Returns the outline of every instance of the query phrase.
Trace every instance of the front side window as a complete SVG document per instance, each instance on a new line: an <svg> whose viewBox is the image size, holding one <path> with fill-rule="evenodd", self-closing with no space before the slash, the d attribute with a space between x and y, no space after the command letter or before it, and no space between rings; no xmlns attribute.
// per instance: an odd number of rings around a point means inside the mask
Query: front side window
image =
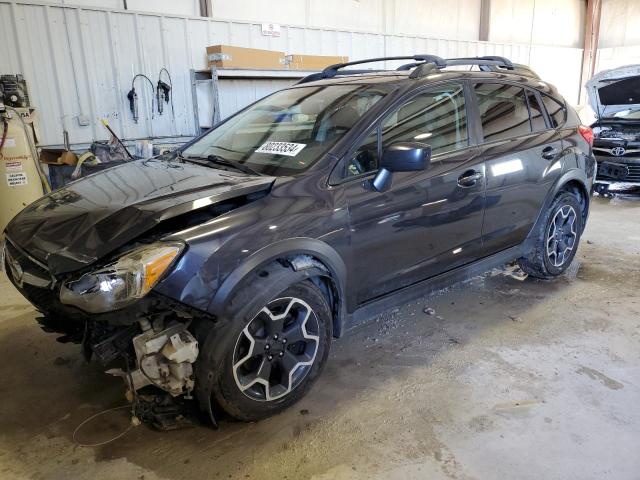
<svg viewBox="0 0 640 480"><path fill-rule="evenodd" d="M478 104L484 138L486 142L508 139L527 134L532 132L526 98L523 88L511 85L496 83L478 83L474 88Z"/></svg>
<svg viewBox="0 0 640 480"><path fill-rule="evenodd" d="M389 92L391 87L380 85L322 85L296 88L280 91L262 100L223 123L183 151L181 156L203 159L212 156L243 165L257 172L272 175L292 175L304 171L317 161L352 128L366 112Z"/></svg>
<svg viewBox="0 0 640 480"><path fill-rule="evenodd" d="M378 155L378 129L373 129L361 143L355 152L351 155L347 164L347 176L353 176L375 171L378 169L379 160Z"/></svg>
<svg viewBox="0 0 640 480"><path fill-rule="evenodd" d="M468 145L467 125L463 87L459 85L450 85L432 89L415 96L386 118L382 125L382 144L383 150L392 144L398 142L419 142L431 145L433 155L463 148Z"/></svg>
<svg viewBox="0 0 640 480"><path fill-rule="evenodd" d="M384 119L380 125L382 146L381 151L396 142L416 142L428 144L432 149L432 155L453 151L468 146L467 121L463 88L461 85L447 85L445 86L432 88L409 99ZM347 175L352 176L377 170L379 162L378 156L377 129L368 135L351 157L347 165Z"/></svg>

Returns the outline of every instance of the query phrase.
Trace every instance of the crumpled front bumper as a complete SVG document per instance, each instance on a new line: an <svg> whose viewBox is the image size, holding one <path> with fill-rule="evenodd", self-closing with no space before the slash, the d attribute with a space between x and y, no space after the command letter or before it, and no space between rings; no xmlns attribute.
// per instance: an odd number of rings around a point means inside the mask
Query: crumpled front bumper
<svg viewBox="0 0 640 480"><path fill-rule="evenodd" d="M7 277L18 291L39 311L46 316L55 318L57 325L67 325L71 331L76 331L79 325L84 325L87 321L98 322L115 326L127 326L137 324L140 319L159 314L170 315L176 312L194 316L191 308L152 290L149 294L135 303L122 309L111 312L96 314L87 313L76 307L63 304L59 298L60 282L50 275L46 267L10 242L6 242L3 249L3 264ZM58 333L68 333L68 329L63 328ZM199 315L205 315L199 311Z"/></svg>
<svg viewBox="0 0 640 480"><path fill-rule="evenodd" d="M613 191L623 191L640 187L640 157L636 158L630 157L617 157L596 155L598 167L595 182L599 184L604 184L608 185L608 190Z"/></svg>

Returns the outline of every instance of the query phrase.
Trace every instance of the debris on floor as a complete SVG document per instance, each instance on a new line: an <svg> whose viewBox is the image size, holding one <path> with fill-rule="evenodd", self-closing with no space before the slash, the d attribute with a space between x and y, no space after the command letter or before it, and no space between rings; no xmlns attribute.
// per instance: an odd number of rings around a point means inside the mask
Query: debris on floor
<svg viewBox="0 0 640 480"><path fill-rule="evenodd" d="M492 276L502 275L513 278L519 281L527 280L528 276L515 262L504 266L505 267L500 268L495 268L491 271L489 275Z"/></svg>

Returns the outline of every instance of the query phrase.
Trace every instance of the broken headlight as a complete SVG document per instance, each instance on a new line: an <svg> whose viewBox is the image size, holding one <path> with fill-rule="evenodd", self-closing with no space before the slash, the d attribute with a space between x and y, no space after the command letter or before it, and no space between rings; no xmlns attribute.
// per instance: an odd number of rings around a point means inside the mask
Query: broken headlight
<svg viewBox="0 0 640 480"><path fill-rule="evenodd" d="M135 249L127 253L114 262L95 271L83 275L76 280L66 282L61 286L60 299L62 303L75 306L89 313L101 313L116 310L124 307L145 296L157 283L163 275L171 266L182 251L185 246L181 243L156 243Z"/></svg>

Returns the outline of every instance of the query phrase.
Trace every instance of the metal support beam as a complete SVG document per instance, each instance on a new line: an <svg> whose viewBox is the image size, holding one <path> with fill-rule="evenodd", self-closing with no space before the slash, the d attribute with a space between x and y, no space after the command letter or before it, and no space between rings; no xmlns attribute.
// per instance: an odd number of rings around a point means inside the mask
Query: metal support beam
<svg viewBox="0 0 640 480"><path fill-rule="evenodd" d="M489 41L490 31L491 4L491 0L481 0L480 20L479 29L479 41Z"/></svg>
<svg viewBox="0 0 640 480"><path fill-rule="evenodd" d="M579 102L582 103L585 99L585 92L583 88L585 83L594 75L599 41L599 36L602 0L587 0L587 8L585 18L585 25L584 46L581 73L580 82L580 95Z"/></svg>
<svg viewBox="0 0 640 480"><path fill-rule="evenodd" d="M212 0L199 0L200 14L201 17L212 17Z"/></svg>

